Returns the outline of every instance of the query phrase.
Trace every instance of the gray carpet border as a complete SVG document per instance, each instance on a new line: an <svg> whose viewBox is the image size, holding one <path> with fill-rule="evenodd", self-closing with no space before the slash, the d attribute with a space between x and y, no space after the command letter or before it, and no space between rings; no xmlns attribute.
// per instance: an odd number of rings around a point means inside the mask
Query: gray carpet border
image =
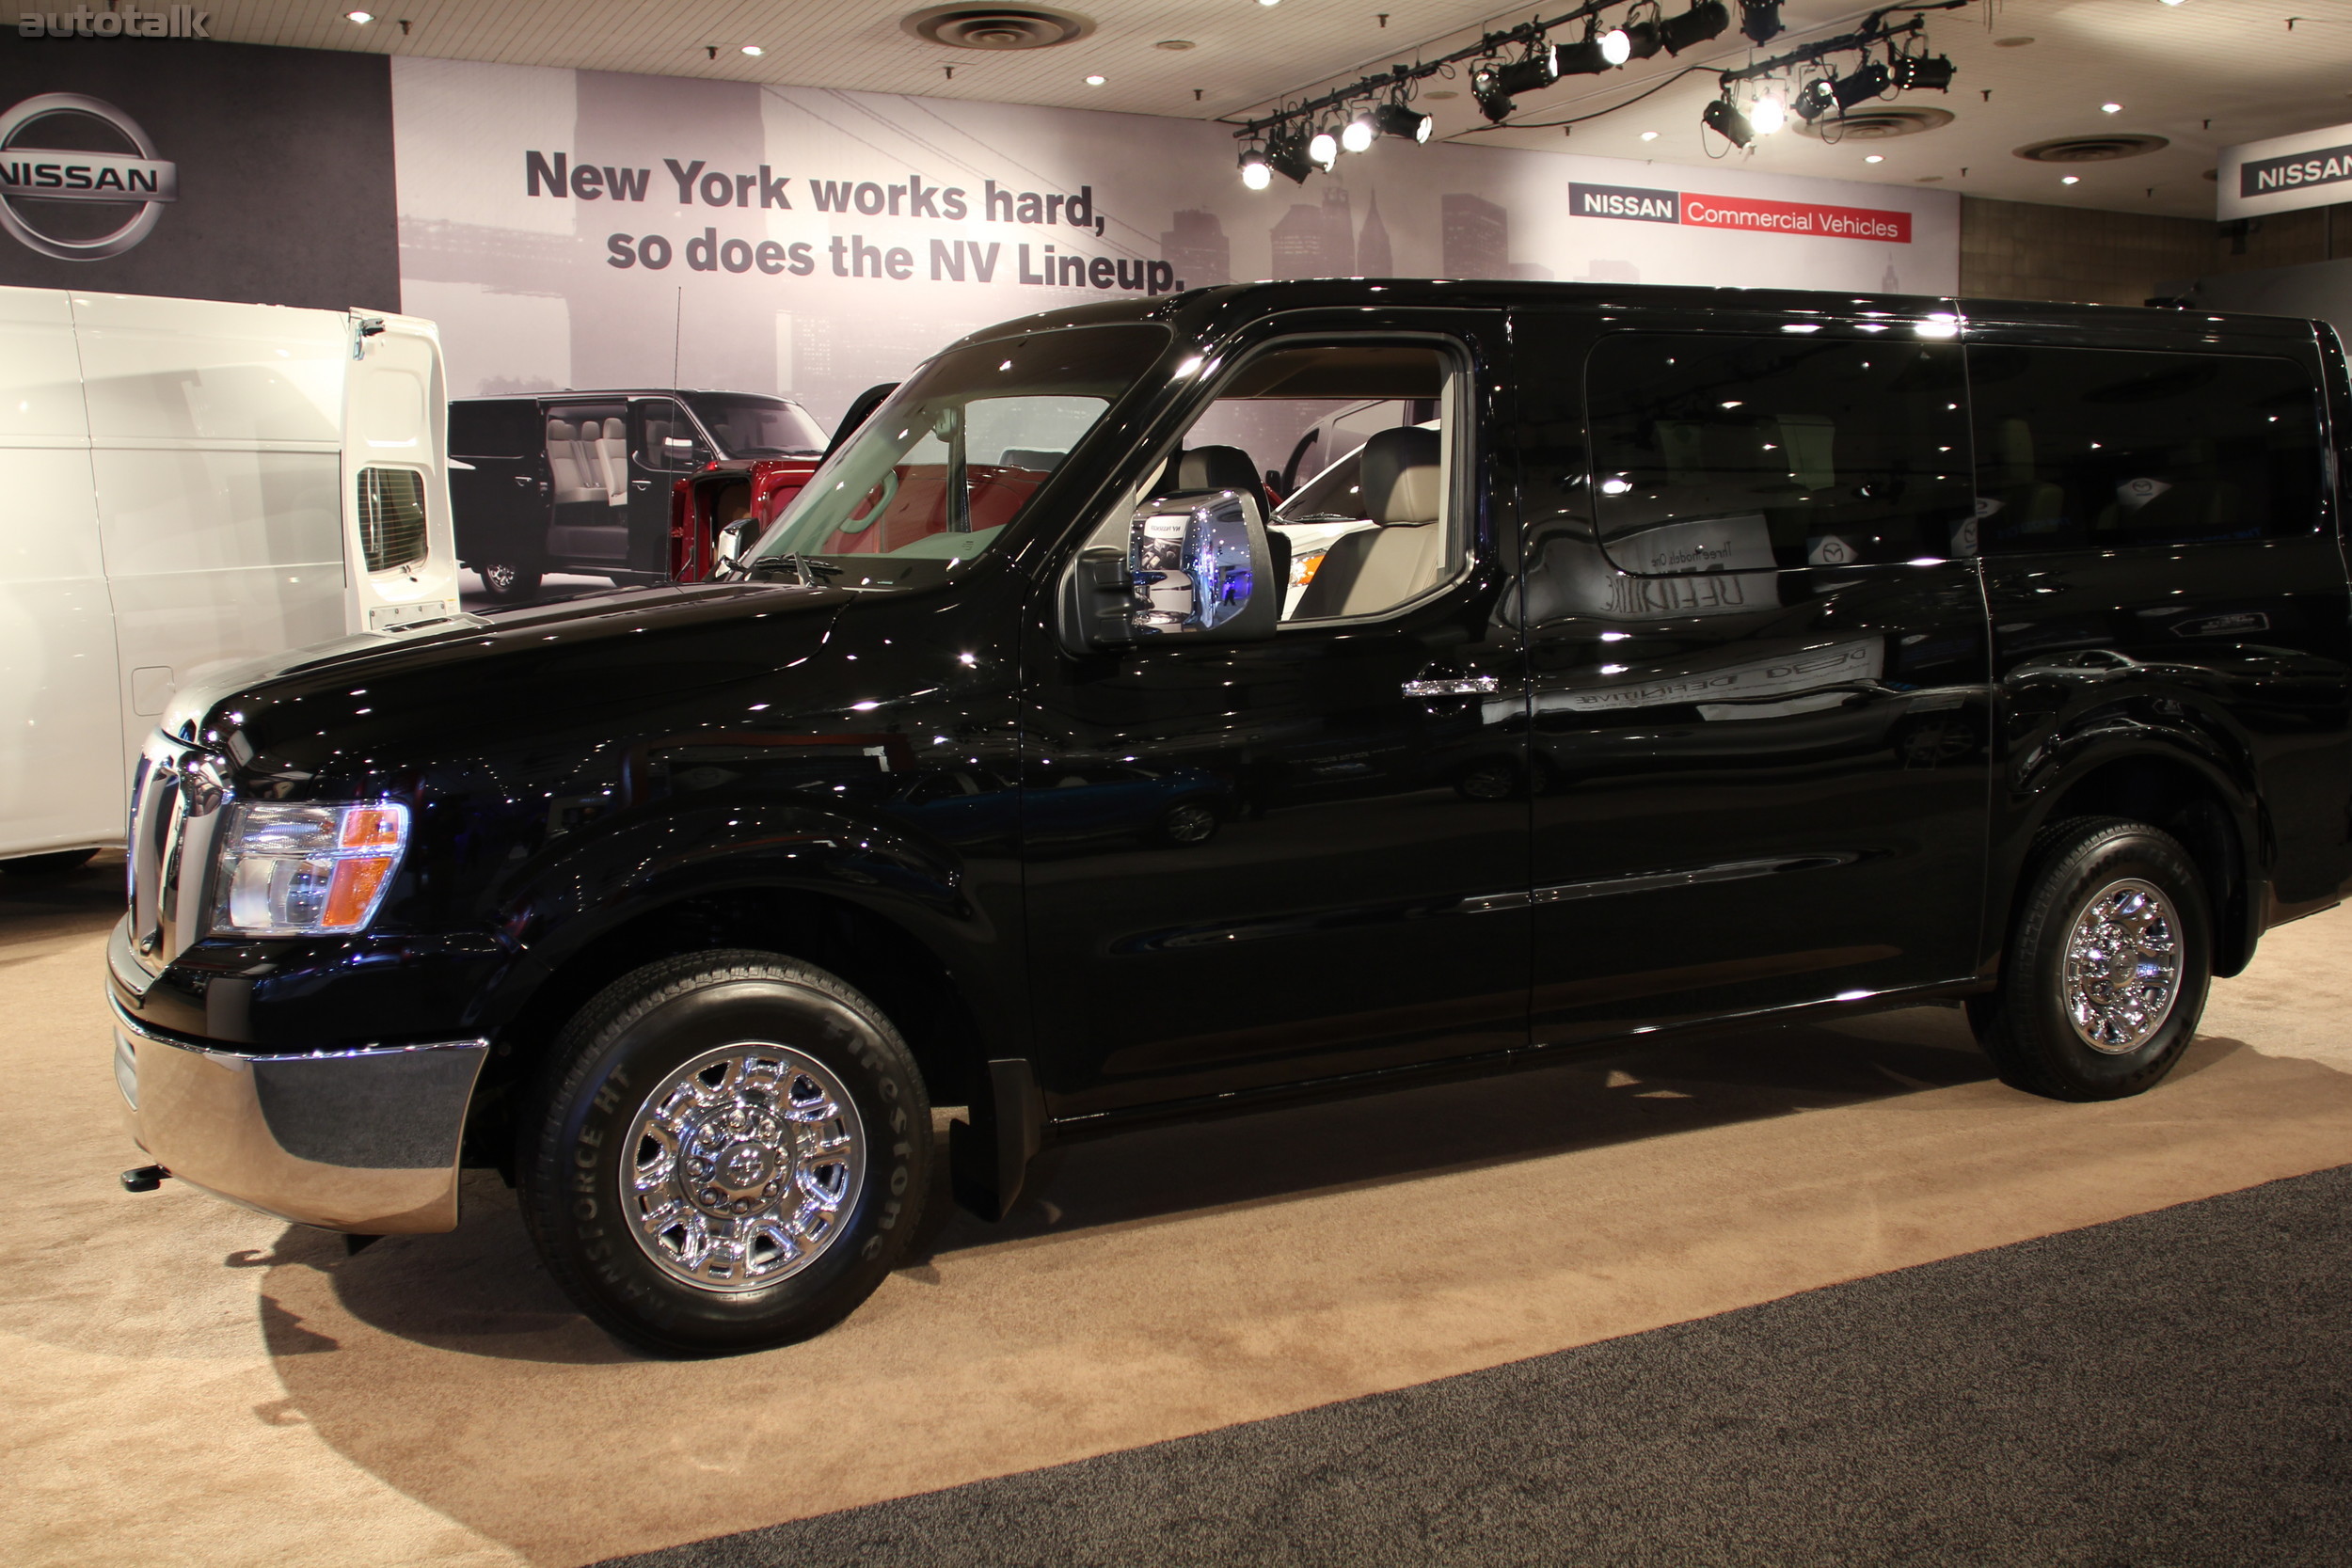
<svg viewBox="0 0 2352 1568"><path fill-rule="evenodd" d="M913 1568L916 1565L1234 1564L2029 1565L2033 1568L2178 1568L2352 1563L2352 1323L2344 1293L2352 1243L2352 1165L2137 1217L1864 1279L1652 1332L1139 1449L616 1560L603 1568Z"/></svg>

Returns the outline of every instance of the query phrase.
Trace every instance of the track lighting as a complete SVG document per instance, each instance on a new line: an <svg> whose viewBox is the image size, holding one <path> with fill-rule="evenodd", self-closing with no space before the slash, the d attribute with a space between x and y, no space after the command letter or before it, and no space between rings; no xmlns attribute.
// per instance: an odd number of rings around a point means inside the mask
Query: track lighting
<svg viewBox="0 0 2352 1568"><path fill-rule="evenodd" d="M1787 117L1787 108L1777 96L1765 95L1759 98L1750 104L1746 114L1755 134L1759 136L1774 135L1785 127Z"/></svg>
<svg viewBox="0 0 2352 1568"><path fill-rule="evenodd" d="M1829 78L1814 78L1804 84L1796 94L1790 106L1800 119L1810 124L1838 106L1834 83Z"/></svg>
<svg viewBox="0 0 2352 1568"><path fill-rule="evenodd" d="M1261 191L1269 187L1272 175L1264 150L1253 147L1243 151L1239 159L1240 176L1245 186L1253 191Z"/></svg>
<svg viewBox="0 0 2352 1568"><path fill-rule="evenodd" d="M1955 71L1954 64L1947 55L1897 55L1892 61L1892 80L1897 90L1947 90Z"/></svg>
<svg viewBox="0 0 2352 1568"><path fill-rule="evenodd" d="M1307 144L1307 156L1315 166L1327 172L1336 165L1340 152L1340 145L1337 138L1327 130L1316 130Z"/></svg>
<svg viewBox="0 0 2352 1568"><path fill-rule="evenodd" d="M1382 105L1374 112L1374 124L1381 134L1412 140L1418 144L1424 144L1429 140L1433 127L1433 117L1411 109L1403 103L1391 103Z"/></svg>
<svg viewBox="0 0 2352 1568"><path fill-rule="evenodd" d="M1748 118L1727 100L1719 99L1709 103L1703 111L1703 124L1722 135L1736 147L1744 149L1752 144L1757 133Z"/></svg>
<svg viewBox="0 0 2352 1568"><path fill-rule="evenodd" d="M1866 61L1850 75L1835 80L1833 90L1836 105L1841 112L1862 103L1882 96L1890 85L1891 74L1886 66L1876 61Z"/></svg>
<svg viewBox="0 0 2352 1568"><path fill-rule="evenodd" d="M1340 145L1347 152L1359 153L1369 150L1377 135L1371 109L1367 108L1357 112L1341 131Z"/></svg>
<svg viewBox="0 0 2352 1568"><path fill-rule="evenodd" d="M1658 39L1670 55L1679 55L1684 50L1721 35L1729 26L1729 14L1722 0L1699 0L1688 11L1658 24Z"/></svg>
<svg viewBox="0 0 2352 1568"><path fill-rule="evenodd" d="M1781 0L1740 0L1742 15L1740 32L1758 45L1767 42L1784 30L1780 16Z"/></svg>
<svg viewBox="0 0 2352 1568"><path fill-rule="evenodd" d="M1562 71L1556 56L1566 52L1541 45L1521 59L1512 62L1486 61L1473 68L1471 74L1471 91L1483 114L1492 122L1500 123L1514 111L1514 94L1540 89L1556 81Z"/></svg>
<svg viewBox="0 0 2352 1568"><path fill-rule="evenodd" d="M1628 55L1629 59L1646 59L1656 55L1661 46L1661 25L1654 14L1651 18L1638 22L1629 21L1621 30L1628 42Z"/></svg>

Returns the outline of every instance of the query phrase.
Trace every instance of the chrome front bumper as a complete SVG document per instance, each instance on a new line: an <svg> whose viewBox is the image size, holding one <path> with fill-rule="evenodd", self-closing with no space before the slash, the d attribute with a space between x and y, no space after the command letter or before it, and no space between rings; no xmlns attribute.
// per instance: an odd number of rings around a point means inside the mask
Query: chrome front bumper
<svg viewBox="0 0 2352 1568"><path fill-rule="evenodd" d="M295 1223L367 1235L446 1231L456 1226L459 1143L473 1085L488 1051L485 1040L255 1056L216 1050L146 1029L110 996L116 1023L115 1070L135 1140L175 1177L215 1195Z"/></svg>

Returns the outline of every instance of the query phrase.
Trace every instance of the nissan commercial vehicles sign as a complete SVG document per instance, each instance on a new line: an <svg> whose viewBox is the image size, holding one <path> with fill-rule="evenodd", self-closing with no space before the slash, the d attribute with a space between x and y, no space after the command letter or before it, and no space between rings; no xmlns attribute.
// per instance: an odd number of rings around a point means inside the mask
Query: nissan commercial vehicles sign
<svg viewBox="0 0 2352 1568"><path fill-rule="evenodd" d="M0 283L334 309L399 309L389 73L381 55L225 44L204 37L205 12L183 7L124 7L113 11L43 12L38 36L26 25L0 55Z"/></svg>

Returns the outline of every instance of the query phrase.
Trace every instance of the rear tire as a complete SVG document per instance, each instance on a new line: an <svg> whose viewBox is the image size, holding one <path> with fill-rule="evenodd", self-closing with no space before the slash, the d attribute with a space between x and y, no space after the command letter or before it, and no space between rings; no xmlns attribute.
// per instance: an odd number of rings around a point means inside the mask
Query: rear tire
<svg viewBox="0 0 2352 1568"><path fill-rule="evenodd" d="M908 1047L881 1009L833 974L769 952L716 951L660 960L626 975L594 998L563 1030L522 1111L516 1157L523 1217L549 1273L588 1316L619 1339L659 1356L702 1356L761 1349L807 1338L839 1322L881 1284L912 1238L929 1185L932 1144L928 1099Z"/></svg>
<svg viewBox="0 0 2352 1568"><path fill-rule="evenodd" d="M0 860L0 873L29 877L59 877L79 869L98 853L94 847L44 853Z"/></svg>
<svg viewBox="0 0 2352 1568"><path fill-rule="evenodd" d="M2004 1082L2058 1100L2083 1101L2122 1098L2150 1089L2169 1071L2195 1035L2211 978L2213 943L2210 901L2194 862L2175 838L2147 824L2117 818L2080 818L2058 824L2044 833L2015 913L1997 990L1968 1001L1970 1023Z"/></svg>
<svg viewBox="0 0 2352 1568"><path fill-rule="evenodd" d="M485 594L493 600L501 603L521 603L535 598L542 583L542 570L536 566L528 566L513 562L487 562L476 568Z"/></svg>

